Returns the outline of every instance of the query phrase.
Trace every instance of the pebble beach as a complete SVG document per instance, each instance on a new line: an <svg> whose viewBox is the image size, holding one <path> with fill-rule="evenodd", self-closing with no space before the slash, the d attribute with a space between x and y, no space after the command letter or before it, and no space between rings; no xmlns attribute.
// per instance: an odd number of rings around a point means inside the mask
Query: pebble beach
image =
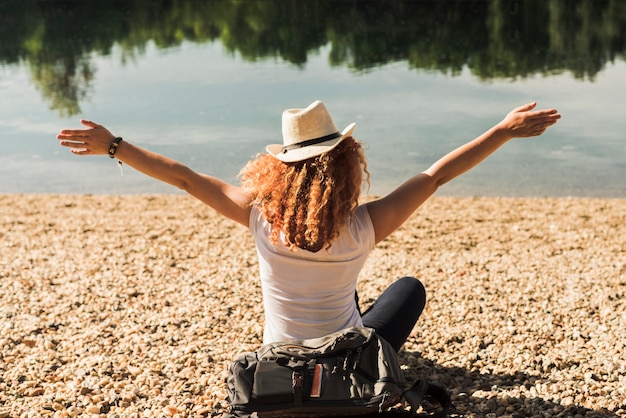
<svg viewBox="0 0 626 418"><path fill-rule="evenodd" d="M227 409L225 382L230 361L239 353L256 349L261 343L264 320L255 248L247 229L221 217L204 205L185 195L134 195L130 196L11 194L0 197L0 417L220 417ZM408 275L420 278L427 289L428 305L399 357L408 381L424 376L445 386L453 396L453 417L626 417L626 199L575 198L460 198L435 196L419 209L402 228L376 247L361 274L358 289L363 310L395 279Z"/></svg>

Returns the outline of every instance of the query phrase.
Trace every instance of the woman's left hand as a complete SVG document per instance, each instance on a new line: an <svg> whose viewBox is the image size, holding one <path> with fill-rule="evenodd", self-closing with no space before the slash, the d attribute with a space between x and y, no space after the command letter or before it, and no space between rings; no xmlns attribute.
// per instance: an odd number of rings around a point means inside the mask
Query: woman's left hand
<svg viewBox="0 0 626 418"><path fill-rule="evenodd" d="M108 129L103 126L87 120L79 121L89 129L64 129L56 136L61 146L69 147L71 152L78 155L108 155L109 149L115 138L115 137Z"/></svg>

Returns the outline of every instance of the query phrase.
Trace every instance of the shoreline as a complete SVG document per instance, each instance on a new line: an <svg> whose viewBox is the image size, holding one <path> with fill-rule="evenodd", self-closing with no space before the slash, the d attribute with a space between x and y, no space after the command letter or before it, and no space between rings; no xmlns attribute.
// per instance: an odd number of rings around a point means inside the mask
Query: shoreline
<svg viewBox="0 0 626 418"><path fill-rule="evenodd" d="M247 229L216 215L210 208L185 195L0 194L2 233L0 334L0 416L17 416L29 412L45 416L107 413L129 416L214 416L226 411L226 377L229 362L238 352L254 350L261 342L263 319L255 250ZM457 416L626 416L626 231L626 199L559 197L434 197L425 203L398 231L377 246L364 268L358 286L364 308L394 279L411 274L423 280L428 294L428 306L399 356L409 381L422 374L445 385L453 396Z"/></svg>

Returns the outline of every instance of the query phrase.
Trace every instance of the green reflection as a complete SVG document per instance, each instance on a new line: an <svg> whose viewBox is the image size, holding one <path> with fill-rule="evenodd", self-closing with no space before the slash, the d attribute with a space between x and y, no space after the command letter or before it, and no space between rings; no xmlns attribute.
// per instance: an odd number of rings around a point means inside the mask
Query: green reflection
<svg viewBox="0 0 626 418"><path fill-rule="evenodd" d="M329 65L346 66L356 71L367 71L391 62L405 61L413 69L438 71L456 76L465 66L480 79L525 77L536 74L547 75L569 71L576 77L591 80L608 62L625 57L626 3L622 0L431 1L427 2L408 1L282 0L271 1L215 0L100 0L80 1L0 0L0 65L26 63L30 69L33 81L51 107L63 115L71 116L80 112L80 102L88 99L96 69L91 62L92 54L108 55L115 45L122 49L122 62L141 56L150 41L160 48L176 46L185 41L202 43L219 40L228 51L239 54L246 60L278 58L297 66L304 66L309 54L329 44Z"/></svg>

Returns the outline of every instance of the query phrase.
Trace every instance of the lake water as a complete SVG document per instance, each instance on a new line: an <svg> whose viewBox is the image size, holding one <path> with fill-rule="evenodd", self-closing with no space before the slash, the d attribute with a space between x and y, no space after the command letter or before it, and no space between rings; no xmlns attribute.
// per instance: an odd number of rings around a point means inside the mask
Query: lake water
<svg viewBox="0 0 626 418"><path fill-rule="evenodd" d="M57 104L54 89L42 92L42 74L25 58L0 64L0 193L75 193L112 194L177 193L176 189L145 177L125 166L122 176L115 162L104 156L76 157L58 145L55 135L62 128L78 127L80 117L104 124L116 134L149 149L173 157L196 169L236 183L239 168L269 143L281 142L280 118L283 108L304 107L317 98L325 102L339 128L356 121L355 137L365 143L372 179L371 194L385 194L409 177L425 169L440 156L483 132L502 118L512 108L533 100L541 107L557 107L564 118L539 139L520 139L510 142L476 169L444 186L438 194L460 196L545 196L626 197L626 63L621 55L608 60L590 77L577 75L568 70L489 79L477 76L467 63L454 72L415 67L400 59L361 70L329 63L334 52L330 42L308 52L306 62L295 65L278 57L262 57L252 60L218 40L203 42L184 40L166 48L149 40L133 54L115 42L106 54L90 50L85 54L91 74L73 112Z"/></svg>

